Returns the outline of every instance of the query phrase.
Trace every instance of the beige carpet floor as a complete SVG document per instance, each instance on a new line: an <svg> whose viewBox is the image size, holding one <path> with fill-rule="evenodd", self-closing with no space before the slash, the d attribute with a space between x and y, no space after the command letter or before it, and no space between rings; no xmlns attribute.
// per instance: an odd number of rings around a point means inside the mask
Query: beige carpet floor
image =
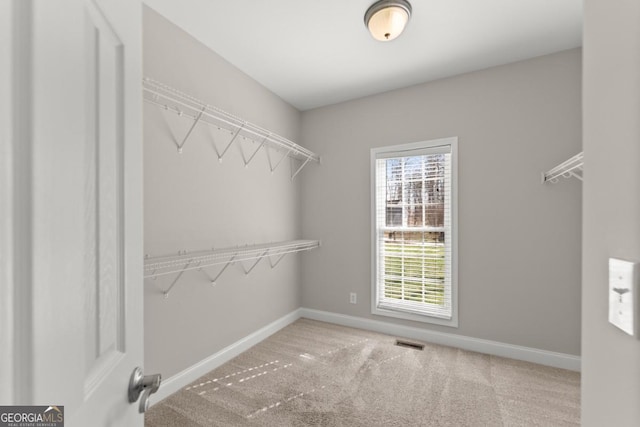
<svg viewBox="0 0 640 427"><path fill-rule="evenodd" d="M304 319L300 319L234 359L152 407L145 416L145 427L179 426L184 427L209 426L538 426L577 426L580 422L580 373L426 343L423 351L395 346L396 337Z"/></svg>

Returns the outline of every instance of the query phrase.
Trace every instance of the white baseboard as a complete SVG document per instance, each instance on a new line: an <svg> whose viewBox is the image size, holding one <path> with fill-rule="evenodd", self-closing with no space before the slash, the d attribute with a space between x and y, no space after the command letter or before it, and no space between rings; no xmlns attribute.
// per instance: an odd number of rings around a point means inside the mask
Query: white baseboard
<svg viewBox="0 0 640 427"><path fill-rule="evenodd" d="M151 398L151 406L183 388L203 375L218 367L302 317L315 320L382 333L390 335L459 348L472 351L576 371L580 371L581 358L577 356L475 338L454 334L445 333L369 319L306 308L300 308L290 313L195 364L163 381L161 387Z"/></svg>
<svg viewBox="0 0 640 427"><path fill-rule="evenodd" d="M161 386L157 392L151 396L150 407L157 403L176 392L210 371L218 367L267 338L271 335L299 319L301 309L297 309L253 333L228 346L214 354L184 370L162 381Z"/></svg>
<svg viewBox="0 0 640 427"><path fill-rule="evenodd" d="M301 308L300 317L327 322L345 326L363 329L377 332L426 342L454 347L477 352L514 359L575 371L580 371L581 363L581 358L578 356L548 351L459 335L433 331L419 328L395 324L369 319L305 308Z"/></svg>

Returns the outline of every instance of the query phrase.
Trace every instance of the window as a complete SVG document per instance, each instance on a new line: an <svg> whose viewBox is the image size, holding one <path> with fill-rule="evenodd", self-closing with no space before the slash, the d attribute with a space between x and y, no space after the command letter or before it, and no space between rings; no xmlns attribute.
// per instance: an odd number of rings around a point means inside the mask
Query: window
<svg viewBox="0 0 640 427"><path fill-rule="evenodd" d="M457 327L456 234L456 168L457 138L447 138L438 140L388 147L371 149L372 195L372 218L373 273L372 313Z"/></svg>

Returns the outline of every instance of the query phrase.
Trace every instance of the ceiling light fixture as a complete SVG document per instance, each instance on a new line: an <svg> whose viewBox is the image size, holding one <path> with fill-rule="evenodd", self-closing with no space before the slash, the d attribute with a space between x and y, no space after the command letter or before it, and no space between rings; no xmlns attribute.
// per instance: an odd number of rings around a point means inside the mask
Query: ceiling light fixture
<svg viewBox="0 0 640 427"><path fill-rule="evenodd" d="M365 14L364 21L371 34L376 40L383 41L389 41L398 37L403 31L411 15L412 9L410 3L405 0L380 0L369 7Z"/></svg>

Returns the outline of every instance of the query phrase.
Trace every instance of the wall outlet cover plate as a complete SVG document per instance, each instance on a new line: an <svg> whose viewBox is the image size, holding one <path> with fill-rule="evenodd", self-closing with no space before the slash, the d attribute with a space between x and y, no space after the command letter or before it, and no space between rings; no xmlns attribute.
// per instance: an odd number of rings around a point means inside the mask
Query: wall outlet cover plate
<svg viewBox="0 0 640 427"><path fill-rule="evenodd" d="M623 331L632 336L637 333L637 294L638 296L636 264L632 262L611 258L609 260L609 322L621 329Z"/></svg>

